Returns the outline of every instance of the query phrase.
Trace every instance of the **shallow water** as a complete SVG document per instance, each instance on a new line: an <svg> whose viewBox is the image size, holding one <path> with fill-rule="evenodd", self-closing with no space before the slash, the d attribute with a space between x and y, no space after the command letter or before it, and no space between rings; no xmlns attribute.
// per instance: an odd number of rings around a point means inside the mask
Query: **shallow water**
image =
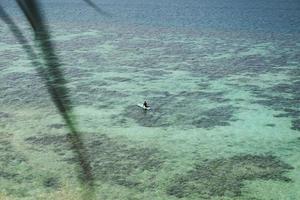
<svg viewBox="0 0 300 200"><path fill-rule="evenodd" d="M299 128L300 99L299 88L300 38L298 33L254 31L221 30L211 27L204 29L177 26L147 25L136 22L126 23L62 21L51 19L50 27L57 52L64 66L65 73L74 106L74 113L90 157L97 184L97 198L104 199L300 199L299 152L300 145ZM1 23L0 68L0 132L0 176L1 194L16 199L69 199L78 193L77 170L66 137L67 130L49 97L43 84L27 57L6 27ZM146 112L135 105L146 99L151 106L152 110ZM31 38L29 28L18 19L27 35Z"/></svg>

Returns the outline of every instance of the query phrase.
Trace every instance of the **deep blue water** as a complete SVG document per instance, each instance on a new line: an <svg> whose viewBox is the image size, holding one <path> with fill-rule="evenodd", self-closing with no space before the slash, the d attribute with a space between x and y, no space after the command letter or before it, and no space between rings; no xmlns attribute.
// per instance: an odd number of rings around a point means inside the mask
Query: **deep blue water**
<svg viewBox="0 0 300 200"><path fill-rule="evenodd" d="M125 0L104 0L100 1L94 0L95 3L105 11L111 14L112 17L101 16L95 12L82 1L78 0L42 0L44 8L50 21L55 20L70 22L95 22L108 21L112 23L132 23L140 25L183 27L187 28L224 30L261 32L300 33L300 1L298 0L200 0ZM0 0L3 7L14 7L11 0ZM17 9L10 9L12 15L18 15Z"/></svg>

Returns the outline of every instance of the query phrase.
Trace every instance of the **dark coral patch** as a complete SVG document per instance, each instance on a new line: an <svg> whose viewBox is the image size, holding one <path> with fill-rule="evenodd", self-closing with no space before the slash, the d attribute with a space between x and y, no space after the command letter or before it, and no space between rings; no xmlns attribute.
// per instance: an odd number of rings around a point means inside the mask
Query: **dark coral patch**
<svg viewBox="0 0 300 200"><path fill-rule="evenodd" d="M281 83L279 83L272 87L272 90L279 93L289 93L293 92L293 88L291 84Z"/></svg>
<svg viewBox="0 0 300 200"><path fill-rule="evenodd" d="M269 107L277 111L281 111L281 113L273 116L276 117L288 117L292 118L292 124L291 129L295 130L299 130L299 125L298 125L300 113L299 107L300 105L300 96L298 91L300 87L300 82L298 81L291 82L290 84L284 83L279 83L273 86L264 89L258 86L254 85L246 85L245 87L259 99L252 102Z"/></svg>
<svg viewBox="0 0 300 200"><path fill-rule="evenodd" d="M129 147L128 145L120 143L103 135L95 135L93 139L90 139L87 143L87 147L88 153L91 159L93 171L96 177L102 180L115 182L113 183L121 185L128 187L135 187L141 184L140 180L136 180L133 176L135 174L145 170L151 171L160 169L163 162L160 153L157 149L152 148L140 147ZM65 160L72 163L77 161L73 158L69 159Z"/></svg>
<svg viewBox="0 0 300 200"><path fill-rule="evenodd" d="M274 115L274 117L291 117L296 118L300 116L300 110L293 109L289 108L285 108L284 110L283 108L284 113L281 113L277 115Z"/></svg>
<svg viewBox="0 0 300 200"><path fill-rule="evenodd" d="M192 194L197 194L202 198L210 198L217 196L237 197L243 195L241 190L244 185L244 181L260 179L267 180L272 180L288 182L292 180L282 174L294 168L275 157L270 155L267 156L263 155L243 155L241 156L237 156L226 158L211 160L206 160L198 164L196 164L193 170L189 171L184 175L178 175L173 182L167 189L168 194L179 198L188 197Z"/></svg>
<svg viewBox="0 0 300 200"><path fill-rule="evenodd" d="M7 113L3 112L0 112L0 119L3 118L9 118L11 115Z"/></svg>
<svg viewBox="0 0 300 200"><path fill-rule="evenodd" d="M105 80L109 80L117 82L128 82L132 80L130 78L122 77L108 77L110 78L105 78Z"/></svg>
<svg viewBox="0 0 300 200"><path fill-rule="evenodd" d="M27 195L29 190L16 190L10 186L13 185L17 185L27 183L25 184L30 185L34 182L33 180L37 176L33 173L32 168L28 163L28 159L24 155L23 153L17 150L11 142L12 134L0 133L0 179L4 180L10 184L5 184L1 185L1 190L6 192L8 194L14 194L12 195L23 197Z"/></svg>
<svg viewBox="0 0 300 200"><path fill-rule="evenodd" d="M28 143L36 145L59 145L67 143L68 137L64 135L44 135L42 136L34 136L26 138L25 141Z"/></svg>
<svg viewBox="0 0 300 200"><path fill-rule="evenodd" d="M47 126L50 128L57 129L61 129L65 127L65 124L51 124Z"/></svg>
<svg viewBox="0 0 300 200"><path fill-rule="evenodd" d="M264 125L270 127L275 127L276 125L272 123Z"/></svg>
<svg viewBox="0 0 300 200"><path fill-rule="evenodd" d="M228 122L233 121L235 121L235 119L233 119L233 115L236 108L232 106L220 106L222 107L213 108L205 111L201 113L201 117L198 118L193 121L193 125L194 125L199 128L204 128L208 129L213 128L217 126L228 126L231 124Z"/></svg>
<svg viewBox="0 0 300 200"><path fill-rule="evenodd" d="M102 108L106 107L112 108L114 99L118 99L128 97L128 95L126 92L118 90L110 90L105 87L103 87L103 84L107 84L105 81L101 86L101 82L93 82L92 84L88 82L84 83L81 83L77 85L74 86L74 90L71 90L71 96L74 96L73 103L74 101L74 105L92 105L96 107L100 107Z"/></svg>
<svg viewBox="0 0 300 200"><path fill-rule="evenodd" d="M50 177L46 178L43 182L43 186L48 188L52 188L55 189L59 187L60 183L59 184L59 179L56 177Z"/></svg>
<svg viewBox="0 0 300 200"><path fill-rule="evenodd" d="M300 131L300 119L296 120L294 120L292 121L292 125L291 129Z"/></svg>
<svg viewBox="0 0 300 200"><path fill-rule="evenodd" d="M172 74L172 73L165 70L151 70L147 71L147 74L154 77L161 77L165 75L169 75Z"/></svg>
<svg viewBox="0 0 300 200"><path fill-rule="evenodd" d="M49 97L47 94L47 90L41 80L36 73L30 72L12 72L3 77L0 78L0 88L1 92L0 105L22 105L27 104L37 106L49 106Z"/></svg>
<svg viewBox="0 0 300 200"><path fill-rule="evenodd" d="M140 180L136 180L133 176L138 173L140 173L145 170L151 171L155 171L161 168L163 160L159 151L155 148L139 147L131 147L126 144L121 143L104 135L98 134L94 134L86 140L87 157L89 157L91 162L93 172L96 178L106 181L110 181L116 184L128 187L136 187L142 184ZM51 136L44 135L36 137L36 136L25 139L31 144L36 145L40 148L45 148L45 145L57 153L61 156L65 156L61 159L71 164L77 163L76 157L68 157L65 153L61 154L61 152L66 152L70 149L67 141L70 141L67 136Z"/></svg>
<svg viewBox="0 0 300 200"><path fill-rule="evenodd" d="M10 174L12 173L8 172L5 171L10 169L8 168L14 167L19 164L26 161L25 157L20 153L16 151L10 141L10 140L11 135L9 134L1 133L0 136L0 176L4 174Z"/></svg>

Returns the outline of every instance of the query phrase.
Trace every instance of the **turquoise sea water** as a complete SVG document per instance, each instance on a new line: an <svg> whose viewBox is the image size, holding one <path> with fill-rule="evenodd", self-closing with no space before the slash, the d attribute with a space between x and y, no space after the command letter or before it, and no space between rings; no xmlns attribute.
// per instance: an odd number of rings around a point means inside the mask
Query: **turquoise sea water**
<svg viewBox="0 0 300 200"><path fill-rule="evenodd" d="M295 1L257 2L244 4L231 1L225 2L189 1L185 4L178 1L155 1L151 3L133 1L123 2L98 2L112 17L98 15L90 8L81 3L73 3L69 1L49 2L43 1L44 11L49 20L49 25L55 47L63 64L74 107L74 113L90 157L96 181L97 199L143 199L148 200L185 199L300 199L300 164L299 160L300 140L300 92L300 70L299 3ZM0 199L80 199L76 165L66 137L67 130L49 97L45 87L22 49L5 25L0 22L0 61ZM3 1L28 38L32 38L31 31L13 4ZM153 110L145 112L135 105L148 100Z"/></svg>

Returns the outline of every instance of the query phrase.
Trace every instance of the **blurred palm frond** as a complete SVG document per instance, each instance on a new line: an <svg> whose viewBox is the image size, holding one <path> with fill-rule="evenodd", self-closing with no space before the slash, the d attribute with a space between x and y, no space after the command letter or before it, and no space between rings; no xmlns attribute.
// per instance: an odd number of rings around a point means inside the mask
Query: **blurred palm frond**
<svg viewBox="0 0 300 200"><path fill-rule="evenodd" d="M6 12L2 7L0 4L0 17L2 21L6 23L13 34L18 41L22 46L22 47L25 51L29 57L30 60L34 66L41 66L39 62L38 64L37 58L37 54L34 51L34 50L29 43L29 42L23 34L22 32L16 24L12 19Z"/></svg>
<svg viewBox="0 0 300 200"><path fill-rule="evenodd" d="M83 185L87 187L89 194L85 194L83 198L86 199L91 199L94 195L93 185L94 180L90 164L90 160L75 123L74 117L72 114L72 106L66 85L66 80L65 80L59 59L55 52L50 35L40 10L41 10L36 0L16 0L19 6L33 29L35 40L41 52L46 66L44 66L38 61L38 57L33 48L26 39L21 30L0 5L0 17L8 26L29 57L33 65L36 67L39 74L44 81L51 98L65 122L70 131L69 136L71 146L75 154L80 170L79 175L79 179Z"/></svg>
<svg viewBox="0 0 300 200"><path fill-rule="evenodd" d="M111 17L111 14L108 13L103 10L90 0L82 0L85 2L90 6L95 9L98 13L104 16L108 16Z"/></svg>

